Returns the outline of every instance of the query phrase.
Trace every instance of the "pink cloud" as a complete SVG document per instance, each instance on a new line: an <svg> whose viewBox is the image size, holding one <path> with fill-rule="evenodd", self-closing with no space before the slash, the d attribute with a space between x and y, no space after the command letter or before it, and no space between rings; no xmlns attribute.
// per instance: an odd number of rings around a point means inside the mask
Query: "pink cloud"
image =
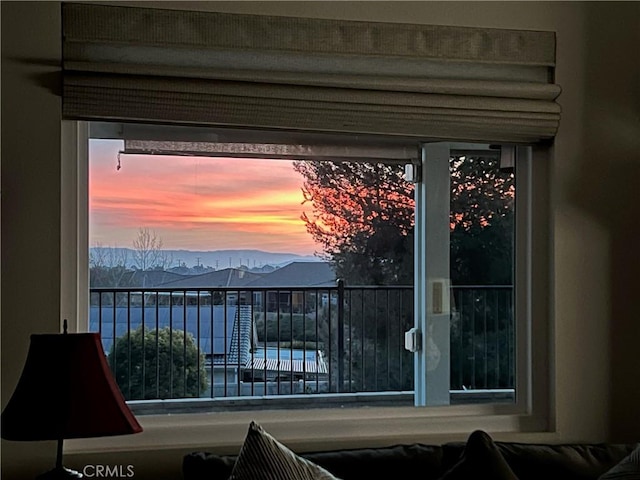
<svg viewBox="0 0 640 480"><path fill-rule="evenodd" d="M112 141L93 141L90 148L90 192L91 242L123 246L130 245L139 227L147 227L156 231L162 238L166 248L216 249L229 248L255 248L311 254L316 247L300 219L302 212L301 177L293 170L290 161L219 158L147 156L130 155L121 157L118 171L117 153L122 144Z"/></svg>

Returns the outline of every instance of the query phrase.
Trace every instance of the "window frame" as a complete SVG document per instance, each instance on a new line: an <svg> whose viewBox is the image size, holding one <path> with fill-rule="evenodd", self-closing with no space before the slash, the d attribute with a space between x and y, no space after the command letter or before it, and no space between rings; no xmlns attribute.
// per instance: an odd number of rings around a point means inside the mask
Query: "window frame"
<svg viewBox="0 0 640 480"><path fill-rule="evenodd" d="M532 331L532 290L532 208L533 155L531 146L513 146L513 159L517 162L514 170L516 190L515 202L514 287L515 350L515 404L505 406L504 412L532 412ZM449 187L440 185L442 175L449 171L449 160L454 150L463 151L473 145L456 142L434 142L423 144L420 162L421 179L416 182L416 255L415 306L417 313L415 327L421 332L426 332L436 317L430 313L430 281L434 280L429 267L434 260L440 264L440 275L449 276L449 261L439 262L438 258L449 253L441 250L435 254L427 246L430 241L429 232L439 230L439 223L430 224L429 213L436 202L435 213L448 223L449 199L443 199L429 195L429 191L449 191ZM419 350L415 361L416 385L420 376L427 378L415 389L416 405L425 407L449 404L449 378L433 378L430 383L426 365L427 353ZM423 263L427 268L418 268ZM428 388L435 384L435 389ZM441 247L436 243L436 249Z"/></svg>
<svg viewBox="0 0 640 480"><path fill-rule="evenodd" d="M550 349L551 284L550 280L551 238L549 214L549 163L552 156L552 145L533 146L531 156L516 172L517 195L516 200L516 238L525 244L516 246L517 377L516 394L518 399L515 405L482 404L427 407L317 408L311 417L306 410L267 410L205 414L201 413L139 416L145 432L141 435L65 441L65 452L72 453L206 447L217 450L234 452L242 444L249 421L254 420L264 425L285 443L301 451L343 447L416 441L427 443L456 435L461 439L474 429L513 433L550 431L554 429L550 390L552 383ZM61 290L61 317L70 319L70 331L79 331L78 319L84 317L88 311L88 296L81 293L88 290L88 122L62 120L62 147Z"/></svg>

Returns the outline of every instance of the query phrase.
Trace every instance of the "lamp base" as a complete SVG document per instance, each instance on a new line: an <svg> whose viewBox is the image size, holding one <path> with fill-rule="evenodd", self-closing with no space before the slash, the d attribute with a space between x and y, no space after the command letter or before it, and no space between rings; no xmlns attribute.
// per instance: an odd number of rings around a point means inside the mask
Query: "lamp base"
<svg viewBox="0 0 640 480"><path fill-rule="evenodd" d="M57 467L53 469L36 477L36 480L63 480L80 479L84 477L83 474L77 471L63 467Z"/></svg>

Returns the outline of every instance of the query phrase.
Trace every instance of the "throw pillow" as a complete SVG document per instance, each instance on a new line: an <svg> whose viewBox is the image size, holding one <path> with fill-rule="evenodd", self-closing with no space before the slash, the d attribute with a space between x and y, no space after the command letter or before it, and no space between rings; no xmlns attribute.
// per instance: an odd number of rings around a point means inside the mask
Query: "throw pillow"
<svg viewBox="0 0 640 480"><path fill-rule="evenodd" d="M518 480L518 479L502 456L498 448L494 443L490 436L485 432L479 430L473 432L468 439L463 453L459 461L447 472L439 480L466 480L476 478L484 478L492 480Z"/></svg>
<svg viewBox="0 0 640 480"><path fill-rule="evenodd" d="M315 464L297 455L284 445L278 441L255 422L251 422L247 435L234 466L229 480L339 480L326 470Z"/></svg>
<svg viewBox="0 0 640 480"><path fill-rule="evenodd" d="M601 476L600 476L598 480L640 480L640 445L624 458L616 465Z"/></svg>

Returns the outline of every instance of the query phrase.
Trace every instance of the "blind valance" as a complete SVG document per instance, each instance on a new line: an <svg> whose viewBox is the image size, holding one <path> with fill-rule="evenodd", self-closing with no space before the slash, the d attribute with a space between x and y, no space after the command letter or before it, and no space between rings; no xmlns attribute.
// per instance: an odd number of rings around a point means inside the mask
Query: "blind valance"
<svg viewBox="0 0 640 480"><path fill-rule="evenodd" d="M70 119L131 121L301 130L306 131L396 135L409 137L512 142L536 142L552 138L557 130L561 109L555 101L561 89L552 82L555 58L555 33L543 32L331 20L171 10L72 3L63 3L63 115Z"/></svg>

